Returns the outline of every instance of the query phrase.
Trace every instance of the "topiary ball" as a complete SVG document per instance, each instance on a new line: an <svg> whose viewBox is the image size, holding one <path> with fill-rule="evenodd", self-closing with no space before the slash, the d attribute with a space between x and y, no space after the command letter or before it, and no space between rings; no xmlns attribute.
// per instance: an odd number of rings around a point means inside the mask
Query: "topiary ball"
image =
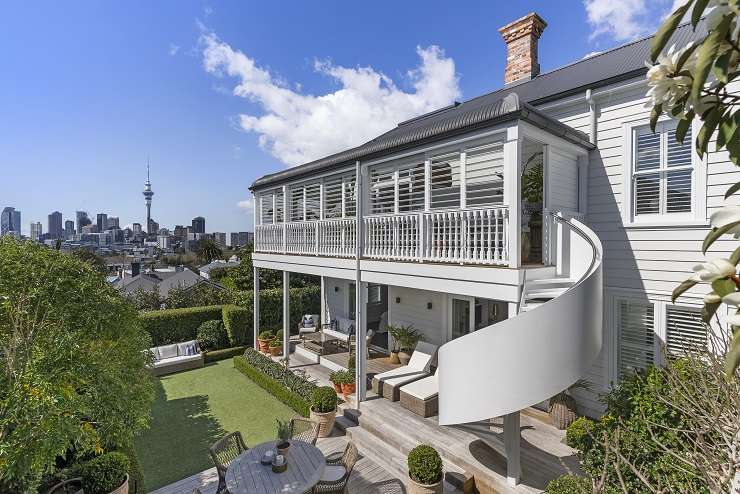
<svg viewBox="0 0 740 494"><path fill-rule="evenodd" d="M82 486L85 494L107 494L113 491L122 485L130 468L130 462L127 456L119 452L110 452L96 457L81 466L80 471L80 475L82 482Z"/></svg>
<svg viewBox="0 0 740 494"><path fill-rule="evenodd" d="M442 461L440 456L434 448L428 445L419 445L410 451L407 458L409 475L412 480L420 484L427 485L434 484L442 480Z"/></svg>
<svg viewBox="0 0 740 494"><path fill-rule="evenodd" d="M590 494L592 491L592 486L590 481L588 478L571 475L564 475L549 482L545 490L545 494Z"/></svg>
<svg viewBox="0 0 740 494"><path fill-rule="evenodd" d="M328 413L334 411L337 406L337 396L336 392L332 387L326 386L322 386L315 389L312 394L312 407L314 412L319 413Z"/></svg>

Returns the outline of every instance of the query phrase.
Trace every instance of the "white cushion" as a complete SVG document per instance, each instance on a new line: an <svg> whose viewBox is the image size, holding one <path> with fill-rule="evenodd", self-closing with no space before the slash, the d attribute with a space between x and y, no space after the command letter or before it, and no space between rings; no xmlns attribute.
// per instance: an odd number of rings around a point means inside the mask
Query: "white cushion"
<svg viewBox="0 0 740 494"><path fill-rule="evenodd" d="M161 359L166 359L178 356L178 344L172 344L170 345L164 345L158 347L158 351Z"/></svg>
<svg viewBox="0 0 740 494"><path fill-rule="evenodd" d="M406 393L420 400L427 400L432 398L438 394L439 388L437 375L436 374L405 385L401 389L401 393Z"/></svg>
<svg viewBox="0 0 740 494"><path fill-rule="evenodd" d="M349 335L345 333L329 329L323 329L322 332L337 339L344 341L348 341L349 339Z"/></svg>
<svg viewBox="0 0 740 494"><path fill-rule="evenodd" d="M189 355L196 355L198 352L197 344L196 340L192 340L177 344L178 350L178 356Z"/></svg>
<svg viewBox="0 0 740 494"><path fill-rule="evenodd" d="M158 349L158 347L151 347L153 348L149 348L149 352L152 354L155 361L155 362L160 360L160 355Z"/></svg>
<svg viewBox="0 0 740 494"><path fill-rule="evenodd" d="M339 480L346 474L346 470L343 466L339 465L327 465L324 470L323 474L321 476L320 481L329 482L334 482Z"/></svg>
<svg viewBox="0 0 740 494"><path fill-rule="evenodd" d="M354 327L355 321L350 319L341 317L336 318L338 329L338 331L347 335L354 332Z"/></svg>
<svg viewBox="0 0 740 494"><path fill-rule="evenodd" d="M413 369L408 366L402 366L376 375L375 377L382 382L389 384L392 386L399 386L416 381L427 376L426 372Z"/></svg>
<svg viewBox="0 0 740 494"><path fill-rule="evenodd" d="M418 342L408 364L408 367L418 370L428 371L432 361L437 351L438 347L430 343L421 341L423 342Z"/></svg>
<svg viewBox="0 0 740 494"><path fill-rule="evenodd" d="M186 362L195 361L202 359L202 355L198 354L197 355L185 356L178 356L160 360L154 363L154 367L157 368L167 367L168 366Z"/></svg>

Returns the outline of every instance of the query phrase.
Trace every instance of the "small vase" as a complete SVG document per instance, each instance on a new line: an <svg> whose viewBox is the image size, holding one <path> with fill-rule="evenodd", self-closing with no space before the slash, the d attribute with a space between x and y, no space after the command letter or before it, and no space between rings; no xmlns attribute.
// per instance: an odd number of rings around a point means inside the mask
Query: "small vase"
<svg viewBox="0 0 740 494"><path fill-rule="evenodd" d="M390 363L394 364L398 364L400 363L399 354L398 352L392 351L391 350L389 357L389 359Z"/></svg>
<svg viewBox="0 0 740 494"><path fill-rule="evenodd" d="M408 365L409 362L411 358L411 354L408 353L404 351L400 351L398 355L399 360L402 365Z"/></svg>
<svg viewBox="0 0 740 494"><path fill-rule="evenodd" d="M276 447L278 454L285 456L286 456L290 447L290 443L289 441L285 441L285 442L277 444Z"/></svg>
<svg viewBox="0 0 740 494"><path fill-rule="evenodd" d="M332 383L336 393L342 393L342 384Z"/></svg>

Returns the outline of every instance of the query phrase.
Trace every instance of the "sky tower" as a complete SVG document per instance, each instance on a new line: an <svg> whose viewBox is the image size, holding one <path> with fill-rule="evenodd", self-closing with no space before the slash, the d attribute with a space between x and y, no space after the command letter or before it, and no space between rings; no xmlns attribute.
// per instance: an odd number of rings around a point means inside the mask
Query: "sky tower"
<svg viewBox="0 0 740 494"><path fill-rule="evenodd" d="M149 176L149 161L147 164L147 178L144 189L143 194L145 198L146 210L147 211L145 228L148 235L153 233L149 231L151 227L151 204L154 193L151 188L151 184Z"/></svg>

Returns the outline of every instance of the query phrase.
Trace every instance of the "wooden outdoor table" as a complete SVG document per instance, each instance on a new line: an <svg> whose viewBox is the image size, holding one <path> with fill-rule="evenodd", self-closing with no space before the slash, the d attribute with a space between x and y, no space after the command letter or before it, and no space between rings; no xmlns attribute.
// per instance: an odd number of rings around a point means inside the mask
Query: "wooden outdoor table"
<svg viewBox="0 0 740 494"><path fill-rule="evenodd" d="M230 465L227 470L226 477L227 488L231 494L271 494L275 493L288 494L302 494L309 491L316 485L324 471L326 463L323 453L316 447L306 442L298 440L291 440L291 445L287 453L288 469L282 473L273 473L271 465L262 465L260 461L265 452L269 450L275 450L275 440L260 444L251 449L240 454Z"/></svg>

